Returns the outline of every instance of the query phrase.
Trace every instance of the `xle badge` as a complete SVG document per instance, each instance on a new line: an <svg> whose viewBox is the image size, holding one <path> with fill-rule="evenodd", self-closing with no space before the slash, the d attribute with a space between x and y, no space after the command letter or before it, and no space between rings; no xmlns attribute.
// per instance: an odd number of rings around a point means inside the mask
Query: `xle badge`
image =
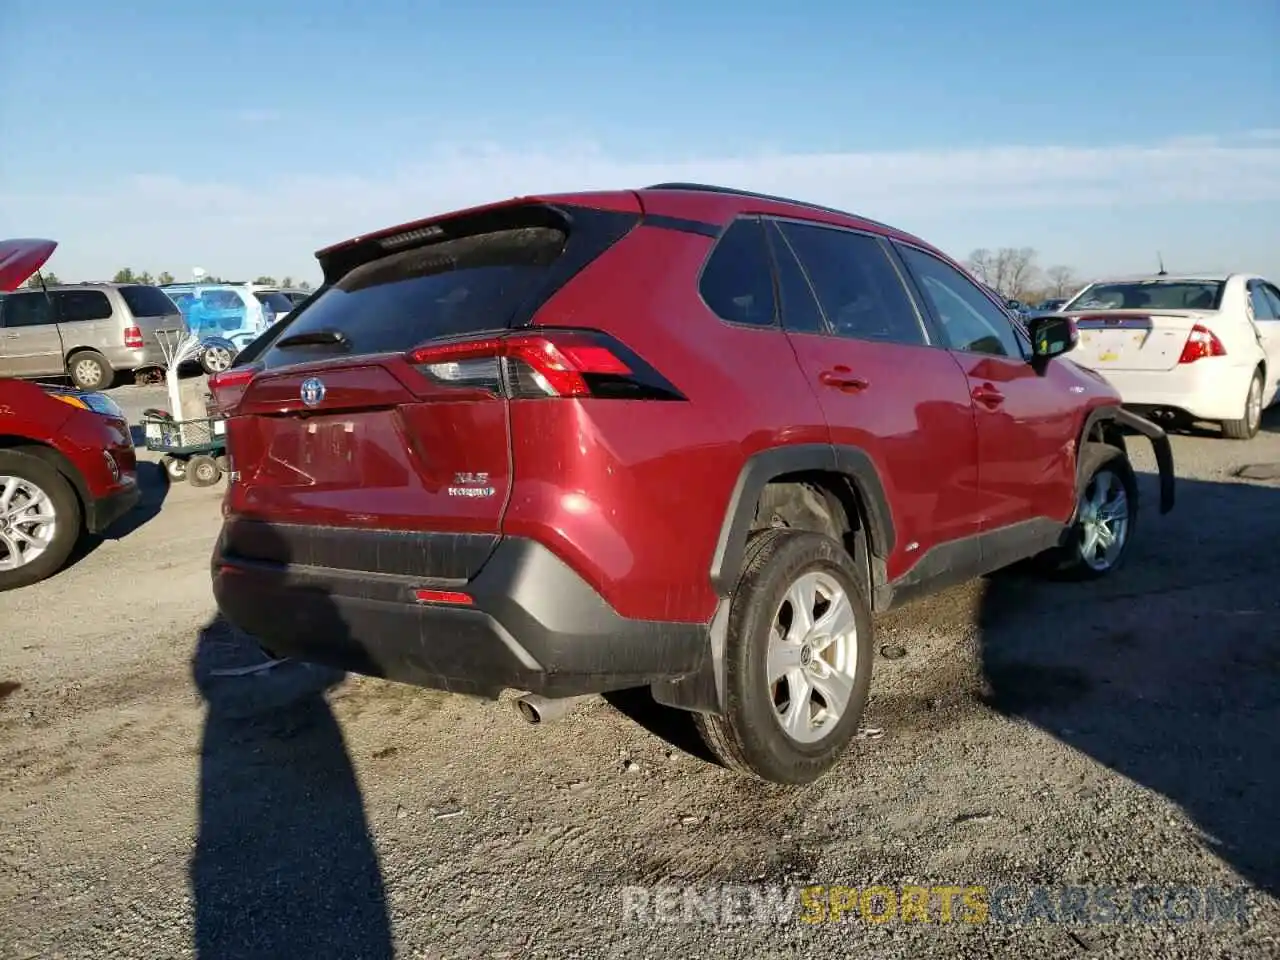
<svg viewBox="0 0 1280 960"><path fill-rule="evenodd" d="M454 477L454 485L448 487L447 492L449 496L476 498L485 498L494 495L495 490L489 483L489 474L485 472L474 473L470 472L457 472Z"/></svg>

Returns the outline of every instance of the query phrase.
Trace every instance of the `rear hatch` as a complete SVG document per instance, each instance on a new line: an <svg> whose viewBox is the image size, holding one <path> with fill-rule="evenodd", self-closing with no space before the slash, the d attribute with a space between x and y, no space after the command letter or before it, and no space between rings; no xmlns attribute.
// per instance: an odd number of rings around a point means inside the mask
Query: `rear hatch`
<svg viewBox="0 0 1280 960"><path fill-rule="evenodd" d="M1074 318L1079 334L1079 343L1072 357L1080 364L1100 372L1121 371L1166 371L1176 368L1193 328L1214 315L1211 311L1108 310L1075 312L1063 315Z"/></svg>
<svg viewBox="0 0 1280 960"><path fill-rule="evenodd" d="M228 430L235 477L228 494L229 512L246 518L350 527L498 535L513 476L506 368L494 352L475 360L475 343L490 343L527 324L539 305L569 278L615 243L638 221L638 201L630 214L616 198L610 211L526 201L461 213L321 252L328 288L271 333L271 343L255 353L252 365L227 371L223 410L232 405Z"/></svg>
<svg viewBox="0 0 1280 960"><path fill-rule="evenodd" d="M0 241L0 293L14 291L44 265L57 247L56 240L33 239L12 239Z"/></svg>

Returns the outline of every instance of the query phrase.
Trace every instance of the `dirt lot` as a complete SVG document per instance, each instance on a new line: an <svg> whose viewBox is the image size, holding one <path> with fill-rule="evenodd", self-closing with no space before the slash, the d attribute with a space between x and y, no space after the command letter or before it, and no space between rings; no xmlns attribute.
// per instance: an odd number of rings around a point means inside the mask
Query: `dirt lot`
<svg viewBox="0 0 1280 960"><path fill-rule="evenodd" d="M1236 479L1238 467L1280 463L1280 417L1270 416L1265 434L1249 444L1190 436L1177 439L1180 508L1164 519L1155 512L1153 479L1128 569L1106 584L1068 587L1001 575L905 609L880 623L880 644L905 648L905 657L879 660L865 736L835 772L805 791L778 790L737 779L650 732L622 710L687 746L688 729L637 698L597 701L556 725L522 726L508 704L479 703L288 664L258 675L218 676L218 669L259 663L259 653L214 618L207 565L222 489L162 488L148 470L148 499L137 515L60 577L0 598L0 953L6 957L683 957L848 956L1244 958L1280 955L1280 747L1280 482ZM988 885L1249 885L1250 923L986 924L744 922L647 924L623 918L623 886L720 883ZM131 412L161 401L162 391L120 390Z"/></svg>

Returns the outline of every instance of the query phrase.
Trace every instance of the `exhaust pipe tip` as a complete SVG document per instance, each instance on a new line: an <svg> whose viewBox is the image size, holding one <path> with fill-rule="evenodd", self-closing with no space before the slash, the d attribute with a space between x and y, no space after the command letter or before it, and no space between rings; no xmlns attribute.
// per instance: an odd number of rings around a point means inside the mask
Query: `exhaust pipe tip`
<svg viewBox="0 0 1280 960"><path fill-rule="evenodd" d="M514 702L518 714L525 722L534 725L550 722L566 715L592 698L592 695L587 695L558 698L548 698L533 694L525 694Z"/></svg>
<svg viewBox="0 0 1280 960"><path fill-rule="evenodd" d="M538 709L528 698L523 697L515 701L516 712L524 721L532 725L539 724L542 719Z"/></svg>

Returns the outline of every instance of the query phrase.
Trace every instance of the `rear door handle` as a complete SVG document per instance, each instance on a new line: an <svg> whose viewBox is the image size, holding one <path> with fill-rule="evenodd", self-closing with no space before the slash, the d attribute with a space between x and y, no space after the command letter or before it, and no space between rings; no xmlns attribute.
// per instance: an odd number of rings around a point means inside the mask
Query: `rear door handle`
<svg viewBox="0 0 1280 960"><path fill-rule="evenodd" d="M848 393L860 392L869 385L867 381L853 375L849 367L842 365L838 365L830 370L823 371L819 376L819 380L823 385L832 387Z"/></svg>
<svg viewBox="0 0 1280 960"><path fill-rule="evenodd" d="M990 383L983 383L973 389L972 398L976 402L993 409L1001 405L1006 397Z"/></svg>

